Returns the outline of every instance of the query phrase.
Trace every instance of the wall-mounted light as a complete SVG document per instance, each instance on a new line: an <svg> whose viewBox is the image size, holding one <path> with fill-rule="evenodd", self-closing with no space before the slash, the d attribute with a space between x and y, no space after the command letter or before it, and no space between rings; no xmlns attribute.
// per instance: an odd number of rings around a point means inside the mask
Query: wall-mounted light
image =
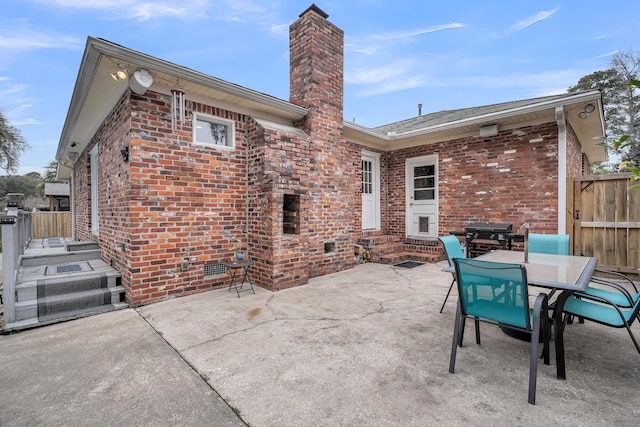
<svg viewBox="0 0 640 427"><path fill-rule="evenodd" d="M133 92L139 95L143 95L147 90L153 83L153 78L149 72L145 69L138 69L133 75L129 82L129 85Z"/></svg>
<svg viewBox="0 0 640 427"><path fill-rule="evenodd" d="M584 109L584 110L579 113L578 115L580 119L586 119L588 116L588 114L594 111L595 111L595 106L592 104L587 104Z"/></svg>
<svg viewBox="0 0 640 427"><path fill-rule="evenodd" d="M77 159L79 155L77 152L68 152L67 155L67 157L70 161L75 162Z"/></svg>
<svg viewBox="0 0 640 427"><path fill-rule="evenodd" d="M481 137L487 137L494 136L498 135L498 125L494 124L495 125L488 125L481 128L480 129L480 133L479 131Z"/></svg>

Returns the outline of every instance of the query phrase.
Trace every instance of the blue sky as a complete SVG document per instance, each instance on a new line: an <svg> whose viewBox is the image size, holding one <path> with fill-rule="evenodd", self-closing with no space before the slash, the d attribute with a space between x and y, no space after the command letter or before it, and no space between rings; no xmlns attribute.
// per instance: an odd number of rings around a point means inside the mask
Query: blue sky
<svg viewBox="0 0 640 427"><path fill-rule="evenodd" d="M606 68L614 51L640 48L632 44L637 37L640 4L637 0L583 1L563 0L511 1L317 0L316 4L329 15L329 20L345 31L345 120L372 127L417 116L417 103L423 103L423 113L476 106L566 92L580 77ZM97 37L287 100L289 91L288 28L313 1L296 0L0 0L0 107L11 123L19 129L32 148L21 156L19 174L42 171L47 162L53 160L80 64L87 36Z"/></svg>

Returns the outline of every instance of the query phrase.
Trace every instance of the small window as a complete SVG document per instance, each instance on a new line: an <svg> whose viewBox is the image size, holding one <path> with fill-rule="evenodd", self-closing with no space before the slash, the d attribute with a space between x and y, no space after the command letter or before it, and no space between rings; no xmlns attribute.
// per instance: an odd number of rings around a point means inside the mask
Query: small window
<svg viewBox="0 0 640 427"><path fill-rule="evenodd" d="M234 121L214 116L206 115L199 113L194 113L194 143L202 145L232 148L235 146L235 125Z"/></svg>

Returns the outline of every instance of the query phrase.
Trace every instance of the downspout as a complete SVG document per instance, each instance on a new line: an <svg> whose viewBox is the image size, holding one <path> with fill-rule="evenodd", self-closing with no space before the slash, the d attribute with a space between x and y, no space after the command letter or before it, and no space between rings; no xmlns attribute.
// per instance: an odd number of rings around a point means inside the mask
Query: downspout
<svg viewBox="0 0 640 427"><path fill-rule="evenodd" d="M245 141L246 147L245 156L246 160L245 183L245 229L246 251L245 253L248 260L249 258L249 249L250 245L249 238L249 225L250 203L249 196L250 198L249 187L249 179L250 157L250 153L251 147L250 138L246 136Z"/></svg>
<svg viewBox="0 0 640 427"><path fill-rule="evenodd" d="M566 223L566 213L567 207L566 203L567 197L566 191L567 171L567 141L566 120L563 106L557 106L555 109L555 114L558 130L558 172L557 176L558 186L558 208L557 215L558 227L557 234L567 234Z"/></svg>
<svg viewBox="0 0 640 427"><path fill-rule="evenodd" d="M69 191L70 197L70 202L69 207L71 214L71 239L76 241L75 224L75 219L76 215L75 210L75 168L73 168L71 174L70 187Z"/></svg>

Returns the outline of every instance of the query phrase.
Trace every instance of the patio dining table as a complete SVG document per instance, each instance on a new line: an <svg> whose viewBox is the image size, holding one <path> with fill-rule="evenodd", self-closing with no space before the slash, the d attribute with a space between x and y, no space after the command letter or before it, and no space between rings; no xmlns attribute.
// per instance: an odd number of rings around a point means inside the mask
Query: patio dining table
<svg viewBox="0 0 640 427"><path fill-rule="evenodd" d="M528 253L528 262L524 262L524 252L501 250L495 250L482 255L476 258L481 260L508 263L518 263L526 267L528 285L546 288L559 291L554 307L555 347L558 379L566 379L563 333L565 328L562 319L563 307L568 297L575 291L585 291L588 286L597 264L597 259L593 257ZM453 267L446 267L445 271L454 272Z"/></svg>

